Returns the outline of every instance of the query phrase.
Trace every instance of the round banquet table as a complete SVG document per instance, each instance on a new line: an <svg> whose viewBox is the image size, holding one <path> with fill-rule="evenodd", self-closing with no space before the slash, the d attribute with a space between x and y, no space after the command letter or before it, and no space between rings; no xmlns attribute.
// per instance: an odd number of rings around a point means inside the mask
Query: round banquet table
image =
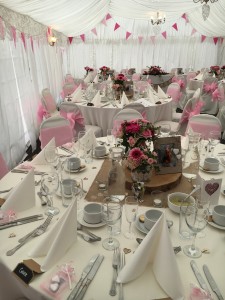
<svg viewBox="0 0 225 300"><path fill-rule="evenodd" d="M77 103L83 115L85 120L85 124L91 125L95 125L101 127L103 131L103 136L106 136L107 132L107 129L113 129L113 118L122 108L121 104L118 104L116 107L111 104L105 106L104 101L101 107L88 106L85 104L81 104ZM172 99L167 99L167 101L159 100L163 102L160 104L155 104L149 103L149 105L146 109L146 119L153 123L158 121L165 120L172 121Z"/></svg>

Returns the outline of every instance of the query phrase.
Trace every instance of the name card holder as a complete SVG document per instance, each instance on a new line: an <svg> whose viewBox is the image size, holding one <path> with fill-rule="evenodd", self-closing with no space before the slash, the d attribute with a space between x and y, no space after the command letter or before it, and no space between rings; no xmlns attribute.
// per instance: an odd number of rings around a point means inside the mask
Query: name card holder
<svg viewBox="0 0 225 300"><path fill-rule="evenodd" d="M31 282L35 275L35 274L39 274L43 273L40 268L40 265L35 262L34 260L30 259L29 260L25 260L17 265L15 269L13 271L14 275L27 285Z"/></svg>

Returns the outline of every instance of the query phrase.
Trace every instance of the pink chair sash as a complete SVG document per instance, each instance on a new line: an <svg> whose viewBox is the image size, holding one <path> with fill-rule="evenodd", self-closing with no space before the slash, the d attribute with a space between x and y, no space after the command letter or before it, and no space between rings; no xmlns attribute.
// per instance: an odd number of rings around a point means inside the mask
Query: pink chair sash
<svg viewBox="0 0 225 300"><path fill-rule="evenodd" d="M71 129L73 130L74 128L76 131L76 124L77 122L80 126L81 125L85 126L84 122L84 118L81 113L80 111L72 112L66 112L62 110L61 109L60 114L61 116L69 120Z"/></svg>
<svg viewBox="0 0 225 300"><path fill-rule="evenodd" d="M212 102L219 101L223 101L224 100L221 94L219 89L217 87L214 92L212 94Z"/></svg>
<svg viewBox="0 0 225 300"><path fill-rule="evenodd" d="M39 126L42 122L44 118L49 118L50 116L50 115L42 104L40 103L38 107L37 116L37 121Z"/></svg>
<svg viewBox="0 0 225 300"><path fill-rule="evenodd" d="M48 112L52 112L56 111L56 104L51 94L48 94L44 96L45 104L46 104L46 108Z"/></svg>
<svg viewBox="0 0 225 300"><path fill-rule="evenodd" d="M141 114L143 118L143 119L147 120L147 116L146 111L143 111Z"/></svg>
<svg viewBox="0 0 225 300"><path fill-rule="evenodd" d="M170 86L172 87L168 87L167 92L167 94L171 97L173 101L177 103L177 101L178 103L180 99L182 94L178 88L174 87Z"/></svg>
<svg viewBox="0 0 225 300"><path fill-rule="evenodd" d="M4 159L3 158L2 154L0 152L0 179L4 177L9 171L9 170L6 164Z"/></svg>
<svg viewBox="0 0 225 300"><path fill-rule="evenodd" d="M178 83L181 89L184 89L185 87L185 82L183 80L176 77L173 77L172 80L172 82L174 82Z"/></svg>
<svg viewBox="0 0 225 300"><path fill-rule="evenodd" d="M201 109L204 105L204 102L199 100L195 105L193 109L191 109L191 107L186 108L183 112L179 123L181 124L188 121L191 117L195 115L200 114L201 110Z"/></svg>
<svg viewBox="0 0 225 300"><path fill-rule="evenodd" d="M56 145L57 147L72 141L73 137L73 134L71 129L70 126L63 125L65 126L61 126L49 128L45 128L41 129L40 134L41 148L43 149L44 146L47 145L50 140L54 137L55 139Z"/></svg>
<svg viewBox="0 0 225 300"><path fill-rule="evenodd" d="M190 127L194 132L197 132L203 134L205 139L207 139L209 136L209 132L212 131L221 131L221 128L219 124L210 124L210 129L209 131L209 126L206 126L206 124L193 121L190 121L188 125L186 133Z"/></svg>
<svg viewBox="0 0 225 300"><path fill-rule="evenodd" d="M203 87L203 91L207 93L212 93L216 90L218 86L217 83L213 82L211 83L205 83Z"/></svg>

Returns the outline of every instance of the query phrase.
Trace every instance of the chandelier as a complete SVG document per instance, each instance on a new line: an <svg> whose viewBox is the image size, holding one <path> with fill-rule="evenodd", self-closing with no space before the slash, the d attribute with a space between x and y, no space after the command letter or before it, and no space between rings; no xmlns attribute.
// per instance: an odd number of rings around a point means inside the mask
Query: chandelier
<svg viewBox="0 0 225 300"><path fill-rule="evenodd" d="M165 23L166 19L166 18L165 14L159 11L158 11L154 14L155 15L151 14L151 23L154 27L153 28L154 35L155 34L157 35L161 30L161 25Z"/></svg>
<svg viewBox="0 0 225 300"><path fill-rule="evenodd" d="M204 21L209 17L210 11L210 6L208 5L208 1L209 2L213 3L219 1L217 0L193 0L194 3L202 2L200 3L203 4L202 9L202 14Z"/></svg>

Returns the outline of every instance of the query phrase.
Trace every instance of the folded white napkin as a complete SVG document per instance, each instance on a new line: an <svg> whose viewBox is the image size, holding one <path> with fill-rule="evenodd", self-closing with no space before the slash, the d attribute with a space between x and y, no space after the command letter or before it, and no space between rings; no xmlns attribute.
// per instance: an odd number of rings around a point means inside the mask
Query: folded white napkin
<svg viewBox="0 0 225 300"><path fill-rule="evenodd" d="M203 80L203 73L199 73L194 79L201 80Z"/></svg>
<svg viewBox="0 0 225 300"><path fill-rule="evenodd" d="M188 150L189 144L189 140L188 136L182 136L181 139L181 148L184 150Z"/></svg>
<svg viewBox="0 0 225 300"><path fill-rule="evenodd" d="M82 88L81 83L77 88L72 95L72 102L77 102L81 101L82 97Z"/></svg>
<svg viewBox="0 0 225 300"><path fill-rule="evenodd" d="M89 83L91 81L91 77L89 73L88 74L85 78L84 81L85 83Z"/></svg>
<svg viewBox="0 0 225 300"><path fill-rule="evenodd" d="M23 179L20 183L16 185L10 193L5 202L1 207L2 210L6 210L11 209L17 212L20 212L31 208L35 206L35 193L34 174L34 170L31 170Z"/></svg>
<svg viewBox="0 0 225 300"><path fill-rule="evenodd" d="M157 92L159 99L164 99L168 98L168 97L160 87L159 85L158 88L158 92Z"/></svg>
<svg viewBox="0 0 225 300"><path fill-rule="evenodd" d="M107 81L112 81L111 76L109 74Z"/></svg>
<svg viewBox="0 0 225 300"><path fill-rule="evenodd" d="M130 103L129 102L129 101L124 91L123 92L121 100L121 104L123 108L125 106Z"/></svg>
<svg viewBox="0 0 225 300"><path fill-rule="evenodd" d="M51 230L43 235L40 239L35 247L27 254L32 257L37 257L46 256L42 264L41 265L41 269L43 272L46 271L58 262L58 261L72 245L77 239L77 234L76 230L77 226L77 203L75 200L68 208L57 222L51 229Z"/></svg>
<svg viewBox="0 0 225 300"><path fill-rule="evenodd" d="M93 103L95 107L101 107L101 99L100 92L99 90L93 99L92 102Z"/></svg>
<svg viewBox="0 0 225 300"><path fill-rule="evenodd" d="M161 217L149 232L137 249L133 255L132 259L128 262L119 274L117 280L119 282L125 283L135 279L141 275L144 271L149 263L152 265L152 269L154 274L157 281L161 287L166 293L169 296L173 299L183 299L183 295L184 295L182 283L177 264L173 248L171 242L167 224L164 212Z"/></svg>
<svg viewBox="0 0 225 300"><path fill-rule="evenodd" d="M148 98L150 101L154 101L154 103L158 101L159 101L158 97L159 96L155 95L155 91L151 88L153 87L149 87L147 91L147 94Z"/></svg>
<svg viewBox="0 0 225 300"><path fill-rule="evenodd" d="M94 79L93 81L94 83L98 83L99 82L98 79L98 74L97 74Z"/></svg>
<svg viewBox="0 0 225 300"><path fill-rule="evenodd" d="M38 156L35 156L31 163L33 166L36 165L45 165L47 164L44 153L45 149L49 147L56 147L55 140L55 138L52 138L47 145L43 148L41 152L36 155Z"/></svg>
<svg viewBox="0 0 225 300"><path fill-rule="evenodd" d="M83 144L81 145L86 145L87 149L91 149L93 146L93 148L97 146L97 141L94 133L92 129L88 130L84 136L78 140Z"/></svg>

